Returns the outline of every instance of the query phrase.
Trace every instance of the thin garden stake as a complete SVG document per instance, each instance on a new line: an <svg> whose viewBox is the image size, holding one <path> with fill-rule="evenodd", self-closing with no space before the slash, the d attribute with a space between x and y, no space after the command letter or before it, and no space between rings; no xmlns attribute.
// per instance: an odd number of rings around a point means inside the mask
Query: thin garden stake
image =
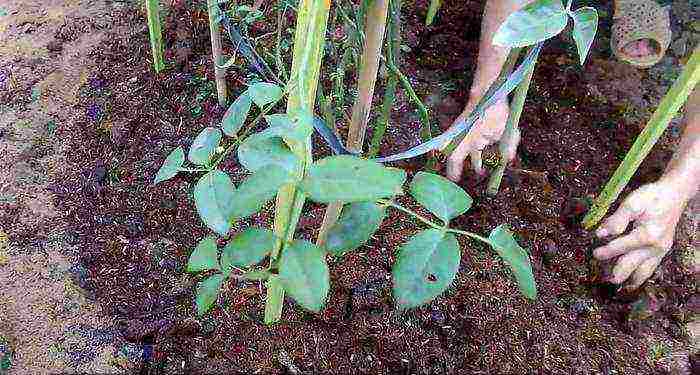
<svg viewBox="0 0 700 375"><path fill-rule="evenodd" d="M330 5L330 0L303 0L299 3L293 51L293 60L290 75L290 84L292 88L289 94L287 105L287 114L302 112L312 113L316 96ZM301 191L297 190L295 184L291 183L283 186L277 193L274 223L274 231L277 239L271 253L272 266L276 267L280 253L285 245L293 240L295 229L302 211L305 200L305 196ZM281 317L281 307L284 296L284 288L278 283L268 283L265 315L264 320L267 325L279 321ZM300 142L285 138L284 141L299 158L304 161L303 170L299 171L299 178L304 176L306 168L312 163L311 152L311 139L309 136L305 141Z"/></svg>
<svg viewBox="0 0 700 375"><path fill-rule="evenodd" d="M365 32L365 40L358 78L358 94L353 106L351 122L349 128L347 142L347 149L361 154L370 113L379 66L379 61L384 38L388 10L389 0L372 0L366 11ZM323 246L328 231L337 220L342 208L342 203L330 203L327 208L317 241L318 246Z"/></svg>
<svg viewBox="0 0 700 375"><path fill-rule="evenodd" d="M147 17L150 41L154 68L156 73L160 73L165 67L163 57L163 46L160 16L159 13L159 5L158 0L147 0L146 3Z"/></svg>
<svg viewBox="0 0 700 375"><path fill-rule="evenodd" d="M225 76L224 60L222 52L222 42L219 24L219 16L220 10L218 6L217 0L207 0L208 6L209 21L211 42L217 93L219 105L225 106L227 99L227 88Z"/></svg>
<svg viewBox="0 0 700 375"><path fill-rule="evenodd" d="M610 206L617 198L669 124L686 100L700 79L700 47L696 47L685 67L668 92L662 100L646 126L636 139L632 147L603 190L595 200L590 210L584 218L582 224L587 229L593 228L606 214Z"/></svg>

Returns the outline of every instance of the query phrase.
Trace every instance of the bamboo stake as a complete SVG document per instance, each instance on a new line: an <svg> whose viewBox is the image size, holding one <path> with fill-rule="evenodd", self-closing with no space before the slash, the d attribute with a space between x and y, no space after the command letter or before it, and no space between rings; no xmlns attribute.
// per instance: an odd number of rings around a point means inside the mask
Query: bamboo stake
<svg viewBox="0 0 700 375"><path fill-rule="evenodd" d="M227 86L225 77L226 73L225 68L220 67L225 63L223 58L222 49L222 39L218 20L220 11L217 0L207 0L208 6L210 33L212 52L212 59L214 64L215 80L219 105L225 106L227 101Z"/></svg>
<svg viewBox="0 0 700 375"><path fill-rule="evenodd" d="M647 124L635 141L632 147L603 190L595 200L591 208L583 220L582 225L587 229L594 227L606 214L610 206L618 197L638 168L668 126L670 122L685 102L700 79L700 47L696 47L682 72L663 99Z"/></svg>
<svg viewBox="0 0 700 375"><path fill-rule="evenodd" d="M152 54L154 70L159 74L165 67L163 57L163 53L162 30L159 11L159 5L158 0L147 0L146 3L147 17Z"/></svg>
<svg viewBox="0 0 700 375"><path fill-rule="evenodd" d="M358 77L358 94L353 106L351 122L348 130L347 149L361 154L370 113L379 66L379 62L385 33L389 0L374 0L369 4L366 13L364 50L361 58L360 71ZM336 202L328 205L317 240L317 245L323 246L328 232L338 219L342 208L342 203Z"/></svg>

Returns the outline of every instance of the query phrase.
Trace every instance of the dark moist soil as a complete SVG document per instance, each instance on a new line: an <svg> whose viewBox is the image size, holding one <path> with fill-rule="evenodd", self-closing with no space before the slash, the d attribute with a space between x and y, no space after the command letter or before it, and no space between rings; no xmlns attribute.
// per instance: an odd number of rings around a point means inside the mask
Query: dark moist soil
<svg viewBox="0 0 700 375"><path fill-rule="evenodd" d="M191 249L208 231L197 217L190 194L197 176L184 174L156 186L149 185L166 155L176 146L187 147L202 127L219 124L223 111L217 105L210 64L206 15L201 9L176 2L166 21L169 69L158 76L152 73L145 21L139 11L128 8L119 19L134 32L130 35L115 35L94 52L99 67L82 90L83 121L72 129L60 129L57 135L70 142L68 173L55 183L58 209L68 212L70 233L81 246L85 277L77 281L119 320L125 340L144 345L143 359L134 366L143 373L173 372L292 373L296 370L314 373L659 373L662 369L653 353L657 342L675 350L687 339L680 328L693 290L692 276L683 272L675 257L665 260L651 285L639 295L620 295L609 285L601 284L602 275L588 257L596 240L578 226L587 199L596 193L614 170L638 132L638 124L625 118L621 100L640 84L645 73L609 60L607 38L599 38L588 64L581 69L566 36L549 43L541 57L523 116L522 142L516 167L509 171L496 198L484 195L484 184L468 174L463 184L474 199L474 208L454 222L456 227L484 234L499 224L508 222L531 253L539 294L535 302L522 297L505 266L489 249L465 240L459 275L451 289L428 306L401 313L392 308L390 272L398 246L420 228L415 222L392 212L369 244L340 260L330 259L332 291L326 309L311 315L286 299L282 323L268 328L262 322L265 288L254 282L229 282L212 312L198 319L193 306L196 278L183 271ZM404 8L404 42L411 50L403 55L402 68L444 129L463 107L475 60L482 4L476 1L445 4L434 27L424 27L425 0ZM381 153L388 154L416 144L419 120L401 91ZM664 149L653 152L627 190L658 177L671 152ZM299 228L300 236L314 239L324 208L309 203ZM252 74L240 66L228 74L231 97L235 97ZM270 24L258 24L250 31L260 35L275 30L275 11L264 4ZM653 301L641 307L650 318L642 321L630 318L630 301ZM222 165L239 182L245 175L233 156ZM268 224L270 213L255 216L239 226ZM401 164L411 171L422 169L424 159ZM316 142L317 158L328 154L328 149ZM647 100L655 103L660 95L654 91ZM326 59L327 66L335 67L334 55Z"/></svg>

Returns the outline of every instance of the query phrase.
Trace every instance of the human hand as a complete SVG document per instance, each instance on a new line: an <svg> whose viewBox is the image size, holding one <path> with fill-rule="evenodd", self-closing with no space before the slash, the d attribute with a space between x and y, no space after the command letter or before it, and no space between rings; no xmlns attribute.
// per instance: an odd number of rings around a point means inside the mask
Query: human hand
<svg viewBox="0 0 700 375"><path fill-rule="evenodd" d="M610 281L616 284L621 284L629 279L628 288L635 289L645 282L654 272L673 244L676 226L681 216L689 197L679 185L683 183L663 178L657 182L643 186L628 196L616 212L607 219L596 232L598 237L617 236L624 232L630 223L634 222L634 229L628 234L614 239L607 244L594 250L594 256L600 260L607 260L619 256L613 269Z"/></svg>
<svg viewBox="0 0 700 375"><path fill-rule="evenodd" d="M501 100L486 110L484 114L475 123L469 133L448 157L446 174L449 179L457 183L461 178L463 170L463 164L468 154L471 157L472 167L477 174L482 175L483 171L481 163L481 154L483 149L499 140L503 133L509 113L509 106L505 100ZM454 121L452 127L465 119L471 112L475 106L474 101L470 101L463 113ZM515 155L514 151L506 153L508 155ZM513 149L517 148L517 143L512 146Z"/></svg>

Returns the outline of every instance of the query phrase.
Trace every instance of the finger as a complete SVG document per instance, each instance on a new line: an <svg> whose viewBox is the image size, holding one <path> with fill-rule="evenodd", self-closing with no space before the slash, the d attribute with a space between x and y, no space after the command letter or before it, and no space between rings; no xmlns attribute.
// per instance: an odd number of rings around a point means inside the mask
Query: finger
<svg viewBox="0 0 700 375"><path fill-rule="evenodd" d="M623 233L629 224L633 217L633 212L628 208L627 204L624 204L619 207L617 211L606 220L596 232L596 235L600 238L610 236L615 236Z"/></svg>
<svg viewBox="0 0 700 375"><path fill-rule="evenodd" d="M627 252L647 245L646 236L644 236L642 232L643 228L637 228L625 236L616 239L610 242L606 245L598 248L594 250L594 256L600 260L607 260L623 254Z"/></svg>
<svg viewBox="0 0 700 375"><path fill-rule="evenodd" d="M652 276L655 271L660 263L662 258L656 256L652 256L641 263L633 273L630 278L630 284L626 287L631 290L636 289Z"/></svg>
<svg viewBox="0 0 700 375"><path fill-rule="evenodd" d="M464 167L463 168L464 162L468 154L475 149L474 146L474 137L467 136L450 155L448 159L446 176L452 181L457 182L461 179Z"/></svg>
<svg viewBox="0 0 700 375"><path fill-rule="evenodd" d="M520 142L521 137L521 133L519 128L514 128L511 132L508 137L502 137L499 146L499 151L509 163L516 157L517 148Z"/></svg>
<svg viewBox="0 0 700 375"><path fill-rule="evenodd" d="M483 168L482 155L482 151L480 150L475 150L471 152L470 153L471 164L473 169L477 175L483 175L484 171Z"/></svg>
<svg viewBox="0 0 700 375"><path fill-rule="evenodd" d="M650 249L646 248L634 250L620 257L617 261L613 269L613 274L611 280L612 283L619 284L623 283L638 267L641 264L652 256Z"/></svg>

